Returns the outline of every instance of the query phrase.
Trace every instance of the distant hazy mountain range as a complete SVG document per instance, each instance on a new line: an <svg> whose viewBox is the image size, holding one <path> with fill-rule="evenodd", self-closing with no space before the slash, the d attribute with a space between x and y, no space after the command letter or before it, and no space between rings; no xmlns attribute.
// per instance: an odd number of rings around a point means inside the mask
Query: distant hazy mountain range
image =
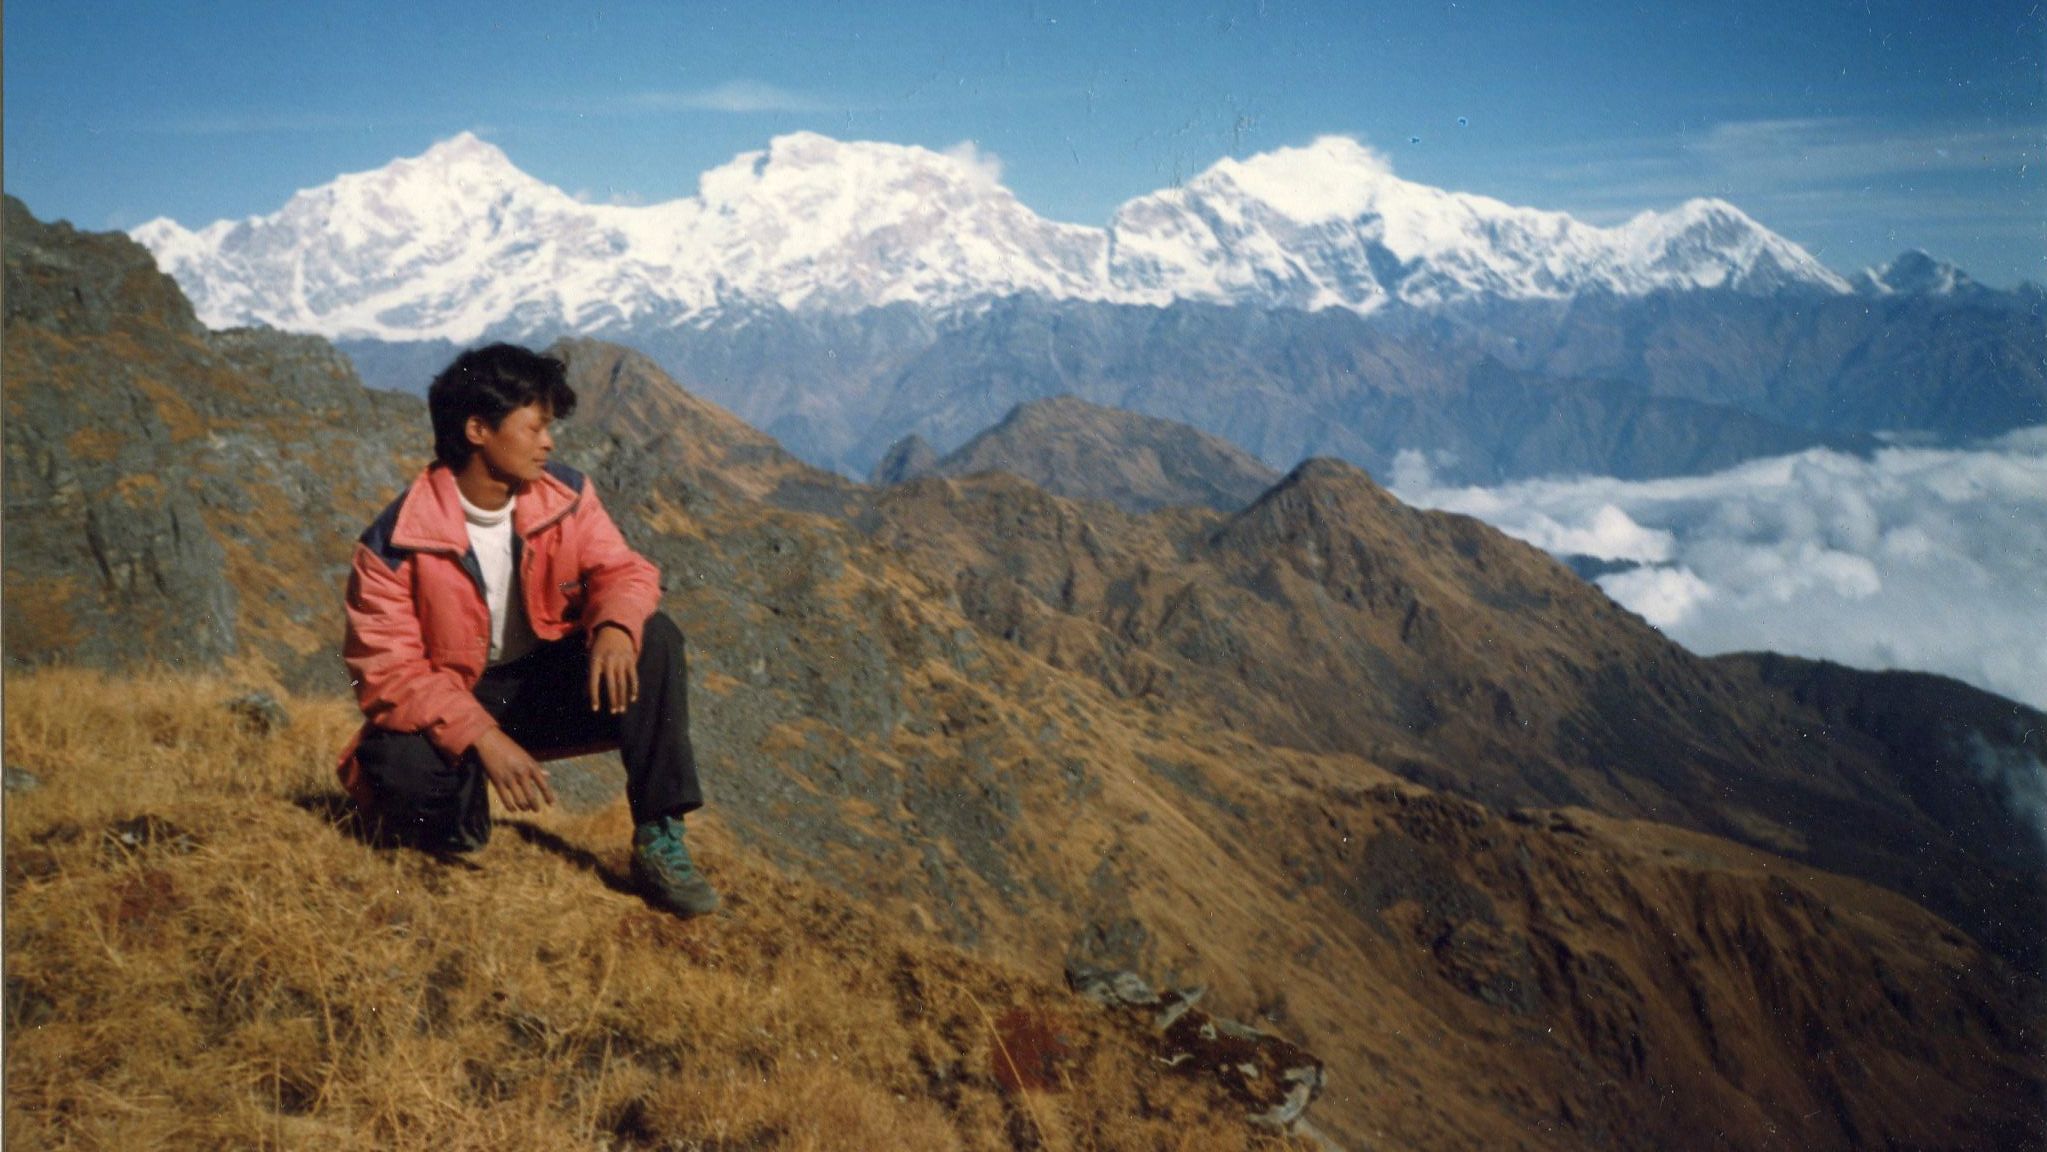
<svg viewBox="0 0 2047 1152"><path fill-rule="evenodd" d="M134 230L213 327L260 324L336 338L375 385L416 390L457 344L595 335L645 348L671 372L815 463L863 476L908 433L948 452L1018 403L1061 394L1189 422L1282 467L1319 452L1382 469L1401 448L1431 452L1446 473L1488 479L1569 469L1647 475L1689 471L1818 443L1855 447L1876 431L1971 436L2047 419L2040 292L1993 292L1920 252L1846 279L1722 200L1700 199L1611 228L1402 180L1376 152L1341 136L1216 165L1184 185L1128 201L1104 229L1046 221L1017 200L981 156L796 133L704 174L698 196L647 206L588 204L519 171L498 148L466 133L416 156L300 193L275 214L189 230L162 218Z"/></svg>

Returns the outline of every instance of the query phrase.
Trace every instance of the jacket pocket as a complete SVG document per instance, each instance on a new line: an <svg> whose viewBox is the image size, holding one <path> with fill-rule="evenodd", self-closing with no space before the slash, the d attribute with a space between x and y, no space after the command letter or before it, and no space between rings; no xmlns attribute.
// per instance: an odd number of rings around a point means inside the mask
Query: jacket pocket
<svg viewBox="0 0 2047 1152"><path fill-rule="evenodd" d="M579 579L559 582L556 586L557 603L561 604L562 619L566 622L574 622L581 617L585 599L585 583Z"/></svg>

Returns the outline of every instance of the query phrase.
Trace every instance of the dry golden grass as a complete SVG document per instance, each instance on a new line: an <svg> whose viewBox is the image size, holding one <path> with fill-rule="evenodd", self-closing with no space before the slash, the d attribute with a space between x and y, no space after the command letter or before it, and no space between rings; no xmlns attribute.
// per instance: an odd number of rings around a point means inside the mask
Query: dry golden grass
<svg viewBox="0 0 2047 1152"><path fill-rule="evenodd" d="M243 730L225 703L261 674L112 676L62 669L9 676L5 686L5 760L40 777L41 788L9 794L6 813L6 1133L11 1146L60 1148L719 1149L1237 1148L1275 1145L1206 1087L1165 1072L1093 1007L1044 981L874 922L833 893L778 873L746 854L712 817L692 822L699 856L729 900L720 916L683 924L624 892L624 808L502 824L490 847L463 862L369 846L351 834L331 778L332 756L356 722L346 701L286 699L294 722L273 735ZM1018 1010L1066 1039L1056 1090L1007 1093L997 1081L997 1021Z"/></svg>

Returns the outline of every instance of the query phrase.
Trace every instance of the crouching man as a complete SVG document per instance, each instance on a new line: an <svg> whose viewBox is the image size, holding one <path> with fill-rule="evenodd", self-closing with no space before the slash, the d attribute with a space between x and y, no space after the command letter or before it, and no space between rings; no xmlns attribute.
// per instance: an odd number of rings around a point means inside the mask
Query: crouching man
<svg viewBox="0 0 2047 1152"><path fill-rule="evenodd" d="M342 781L369 819L387 833L432 852L462 852L481 847L491 831L485 780L510 811L534 811L555 801L544 760L614 746L620 750L633 821L632 872L650 902L686 918L715 910L719 899L693 863L683 840L682 816L702 805L689 734L683 635L658 607L658 570L626 544L587 477L552 460L552 421L570 416L577 400L560 361L500 343L462 354L434 380L428 395L436 460L359 537L347 592L345 661L367 721L341 761Z"/></svg>

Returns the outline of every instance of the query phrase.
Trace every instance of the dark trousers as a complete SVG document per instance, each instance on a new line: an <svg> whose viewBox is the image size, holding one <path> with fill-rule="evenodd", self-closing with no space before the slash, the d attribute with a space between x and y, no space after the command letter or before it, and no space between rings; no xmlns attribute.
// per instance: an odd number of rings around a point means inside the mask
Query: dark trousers
<svg viewBox="0 0 2047 1152"><path fill-rule="evenodd" d="M625 768L627 798L635 823L682 814L703 806L689 733L684 637L668 616L657 612L644 623L638 665L639 696L622 715L591 710L588 690L589 662L586 636L578 635L543 645L519 659L487 669L473 693L506 733L537 759L551 759L617 747ZM376 798L370 815L387 835L432 851L467 851L487 842L490 827L487 779L473 751L451 764L420 734L375 730L364 737L356 755Z"/></svg>

